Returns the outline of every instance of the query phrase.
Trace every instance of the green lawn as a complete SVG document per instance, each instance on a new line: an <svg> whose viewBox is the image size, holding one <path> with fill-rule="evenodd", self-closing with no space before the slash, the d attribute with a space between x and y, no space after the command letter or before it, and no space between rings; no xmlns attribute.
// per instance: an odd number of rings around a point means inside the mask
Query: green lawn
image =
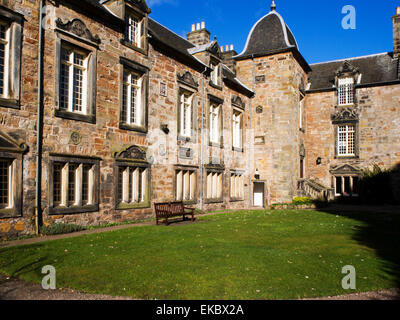
<svg viewBox="0 0 400 320"><path fill-rule="evenodd" d="M183 225L134 227L129 229L60 240L25 246L0 249L0 272L26 280L41 283L41 268L45 265L54 265L57 273L57 288L66 287L87 292L132 297L142 299L287 299L333 295L355 292L342 290L341 281L344 276L341 272L343 265L353 265L357 272L357 292L399 287L399 269L400 225L399 214L369 214L365 213L341 215L315 211L243 211L199 218L201 223Z"/></svg>

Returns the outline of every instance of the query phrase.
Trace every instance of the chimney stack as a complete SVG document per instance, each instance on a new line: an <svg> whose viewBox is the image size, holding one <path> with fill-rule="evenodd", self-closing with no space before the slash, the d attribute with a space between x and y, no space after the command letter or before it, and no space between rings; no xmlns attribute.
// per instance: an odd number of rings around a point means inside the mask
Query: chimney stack
<svg viewBox="0 0 400 320"><path fill-rule="evenodd" d="M236 74L236 61L232 58L238 53L234 50L234 46L232 45L226 45L225 48L225 52L224 50L221 50L222 58L223 63L229 68L230 68L232 72ZM224 48L222 45L221 49L223 49Z"/></svg>
<svg viewBox="0 0 400 320"><path fill-rule="evenodd" d="M195 24L192 25L192 30L191 32L187 34L187 40L196 46L198 46L206 44L210 42L210 33L205 27L205 23L203 20L203 22Z"/></svg>
<svg viewBox="0 0 400 320"><path fill-rule="evenodd" d="M396 16L395 14L392 18L393 22L393 54L395 59L398 59L400 56L400 7L397 7L396 12Z"/></svg>

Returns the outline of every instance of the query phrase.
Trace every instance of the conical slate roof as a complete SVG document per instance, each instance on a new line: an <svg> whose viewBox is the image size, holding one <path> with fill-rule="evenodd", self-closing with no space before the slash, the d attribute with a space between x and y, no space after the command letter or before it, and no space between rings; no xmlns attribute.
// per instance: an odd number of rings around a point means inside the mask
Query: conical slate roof
<svg viewBox="0 0 400 320"><path fill-rule="evenodd" d="M273 10L272 11L259 20L253 27L249 34L244 50L238 56L234 57L239 60L253 56L260 56L267 55L284 51L288 49L294 49L298 50L297 42L289 27L286 24L280 14Z"/></svg>

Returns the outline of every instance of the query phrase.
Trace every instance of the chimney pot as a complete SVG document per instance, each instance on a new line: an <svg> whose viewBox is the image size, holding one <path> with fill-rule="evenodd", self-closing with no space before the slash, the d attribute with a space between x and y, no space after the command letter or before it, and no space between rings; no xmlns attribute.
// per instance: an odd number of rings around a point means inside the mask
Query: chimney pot
<svg viewBox="0 0 400 320"><path fill-rule="evenodd" d="M397 7L396 12L397 15L400 15L400 7Z"/></svg>
<svg viewBox="0 0 400 320"><path fill-rule="evenodd" d="M201 29L205 29L205 22L201 22Z"/></svg>
<svg viewBox="0 0 400 320"><path fill-rule="evenodd" d="M229 45L226 45L225 47L226 51L229 51Z"/></svg>
<svg viewBox="0 0 400 320"><path fill-rule="evenodd" d="M235 50L234 49L234 45L231 45L230 48L231 51Z"/></svg>
<svg viewBox="0 0 400 320"><path fill-rule="evenodd" d="M195 31L196 29L196 28L195 24L192 24L192 30L190 31Z"/></svg>
<svg viewBox="0 0 400 320"><path fill-rule="evenodd" d="M197 23L197 30L200 30L200 23Z"/></svg>
<svg viewBox="0 0 400 320"><path fill-rule="evenodd" d="M224 47L222 46L220 48L222 53L223 51L224 53Z"/></svg>

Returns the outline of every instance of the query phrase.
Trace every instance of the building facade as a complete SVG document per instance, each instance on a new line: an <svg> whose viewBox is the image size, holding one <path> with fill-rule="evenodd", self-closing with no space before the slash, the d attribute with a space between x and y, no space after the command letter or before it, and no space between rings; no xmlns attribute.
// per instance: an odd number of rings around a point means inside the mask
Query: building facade
<svg viewBox="0 0 400 320"><path fill-rule="evenodd" d="M394 17L394 52L340 61L309 65L300 53L296 39L273 4L270 12L256 23L250 32L244 51L238 55L231 46L222 47L202 23L193 26L186 40L149 17L151 10L144 0L16 1L0 0L0 237L34 233L38 226L64 222L85 225L94 225L147 218L153 216L153 203L179 200L202 210L244 209L291 201L297 195L334 197L341 195L356 196L361 170L376 163L386 168L395 167L400 161L400 84L398 71L400 34L400 14Z"/></svg>

